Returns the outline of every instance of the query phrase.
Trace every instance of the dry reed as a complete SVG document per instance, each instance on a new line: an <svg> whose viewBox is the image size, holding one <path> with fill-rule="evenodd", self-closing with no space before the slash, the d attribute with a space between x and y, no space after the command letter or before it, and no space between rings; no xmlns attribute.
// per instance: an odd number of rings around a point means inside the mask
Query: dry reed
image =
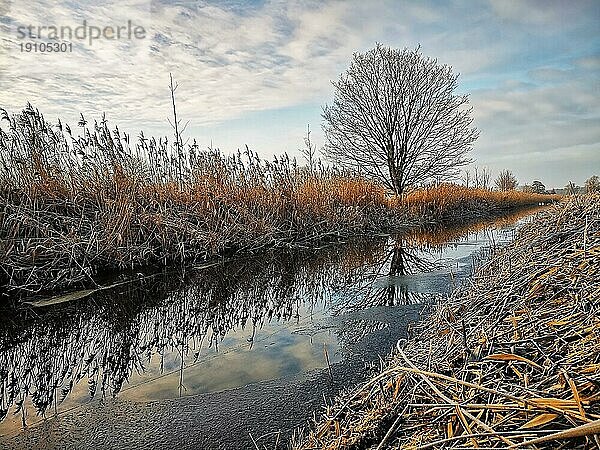
<svg viewBox="0 0 600 450"><path fill-rule="evenodd" d="M201 150L195 141L184 148L165 139L148 138L141 132L136 142L117 128L110 129L105 119L91 124L82 115L76 136L66 124L50 125L39 112L30 105L20 113L11 116L3 110L0 133L0 287L8 296L22 296L80 286L93 286L99 274L144 266L197 261L232 252L253 252L266 247L294 244L307 245L318 241L357 234L396 229L418 223L431 223L455 219L467 215L491 215L503 209L540 201L537 197L477 191L477 196L468 197L474 191L450 185L414 192L404 200L389 197L383 187L356 174L344 172L318 164L312 168L300 167L286 156L265 162L249 149L226 157L217 150Z"/></svg>
<svg viewBox="0 0 600 450"><path fill-rule="evenodd" d="M492 191L487 189L471 188L447 183L439 186L416 190L408 194L402 202L410 215L417 216L436 222L450 220L458 218L462 220L474 217L484 217L492 211L504 210L536 204L546 204L559 201L562 196L556 195L529 193L517 191Z"/></svg>

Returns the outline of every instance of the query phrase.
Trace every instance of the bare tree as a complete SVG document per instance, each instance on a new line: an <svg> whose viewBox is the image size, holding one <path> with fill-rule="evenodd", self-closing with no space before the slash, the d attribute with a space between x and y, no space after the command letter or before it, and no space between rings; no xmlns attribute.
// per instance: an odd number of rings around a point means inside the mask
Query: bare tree
<svg viewBox="0 0 600 450"><path fill-rule="evenodd" d="M585 181L585 189L587 193L591 193L598 192L600 191L600 179L597 175L593 175Z"/></svg>
<svg viewBox="0 0 600 450"><path fill-rule="evenodd" d="M472 187L483 189L489 189L490 186L491 174L487 167L479 167L475 166L473 169L473 173L468 169L464 169L464 174L461 178L463 182L467 188Z"/></svg>
<svg viewBox="0 0 600 450"><path fill-rule="evenodd" d="M489 169L486 167L479 168L475 166L474 171L474 180L476 188L484 189L488 189L490 181L491 175Z"/></svg>
<svg viewBox="0 0 600 450"><path fill-rule="evenodd" d="M467 168L464 172L464 177L463 175L462 179L466 187L469 188L471 184L472 177L470 172Z"/></svg>
<svg viewBox="0 0 600 450"><path fill-rule="evenodd" d="M401 195L408 188L434 181L456 178L460 173L460 168L470 162L467 156L479 134L473 126L472 109L468 107L468 96L455 94L458 75L453 74L450 66L439 64L436 60L423 56L419 48L398 50L377 44L375 48L363 54L355 53L349 68L333 85L335 89L333 104L324 107L323 113L326 142L324 149L325 155L342 167L358 171L381 182L396 193Z"/></svg>
<svg viewBox="0 0 600 450"><path fill-rule="evenodd" d="M509 170L505 170L500 172L494 183L499 190L502 191L514 190L517 186L517 180L513 173Z"/></svg>

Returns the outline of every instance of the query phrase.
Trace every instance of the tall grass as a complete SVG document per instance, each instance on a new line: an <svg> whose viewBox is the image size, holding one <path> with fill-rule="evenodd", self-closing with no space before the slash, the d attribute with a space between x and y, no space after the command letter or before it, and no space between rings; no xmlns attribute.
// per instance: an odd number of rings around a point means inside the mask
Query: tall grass
<svg viewBox="0 0 600 450"><path fill-rule="evenodd" d="M539 204L546 204L560 200L561 196L555 195L528 193L517 191L492 191L487 189L469 188L454 184L447 183L437 186L416 190L407 195L401 202L408 214L432 221L464 220L474 217L486 217L491 212Z"/></svg>
<svg viewBox="0 0 600 450"><path fill-rule="evenodd" d="M228 157L213 149L202 150L195 141L183 148L164 138L157 139L140 134L135 140L117 128L111 129L105 119L90 123L81 115L76 134L65 124L50 125L39 111L28 105L20 114L10 115L2 109L0 139L0 286L10 294L50 291L70 286L91 284L99 272L129 269L151 264L164 265L175 262L192 262L235 251L254 251L266 247L293 243L308 244L322 239L396 228L424 220L446 219L459 210L492 210L495 204L505 207L533 202L531 196L473 191L446 185L413 193L403 200L388 195L383 187L356 174L345 172L319 164L309 169L302 167L285 155L270 161L263 160L247 148Z"/></svg>
<svg viewBox="0 0 600 450"><path fill-rule="evenodd" d="M36 292L89 282L98 271L131 268L149 264L202 260L227 251L249 251L293 241L307 242L333 235L347 235L376 229L392 220L383 188L358 176L319 165L310 171L300 167L286 156L265 162L248 149L231 156L225 156L215 149L203 150L194 142L183 151L175 152L167 139L148 138L140 133L135 145L127 134L108 127L106 120L89 124L82 116L77 135L66 125L51 126L35 108L28 106L22 113L11 116L3 112L3 129L0 133L0 260L2 264L2 284L10 290Z"/></svg>

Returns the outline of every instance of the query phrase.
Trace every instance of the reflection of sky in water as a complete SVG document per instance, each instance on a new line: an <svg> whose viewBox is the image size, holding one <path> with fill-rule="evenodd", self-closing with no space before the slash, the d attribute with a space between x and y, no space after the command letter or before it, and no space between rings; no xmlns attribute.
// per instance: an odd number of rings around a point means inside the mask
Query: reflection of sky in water
<svg viewBox="0 0 600 450"><path fill-rule="evenodd" d="M327 367L324 349L325 345L331 364L339 361L340 355L337 350L338 342L334 332L325 330L313 336L291 333L286 329L277 333L268 335L268 339L256 341L252 348L246 345L235 346L241 342L228 338L228 346L222 345L218 357L208 356L185 366L183 377L183 394L188 395L223 390L246 385L250 383L282 377L307 371L313 369ZM154 379L149 383L137 382L133 379L128 387L119 395L123 398L133 400L150 400L175 397L179 395L180 372L177 370L159 378Z"/></svg>
<svg viewBox="0 0 600 450"><path fill-rule="evenodd" d="M335 364L340 358L338 337L326 324L331 312L327 304L317 304L309 308L300 305L297 318L287 323L272 321L255 330L250 327L230 331L218 344L219 351L215 352L213 347L193 349L194 357L184 358L182 394L189 395L239 387L254 382L284 377L314 369L327 367L322 345L327 345L330 362ZM333 311L356 287L359 294L365 292L359 288L365 283L374 289L385 289L391 286L398 286L405 289L410 293L427 294L447 294L460 282L454 276L466 268L471 268L473 254L484 246L497 245L511 241L514 225L507 228L485 228L474 233L469 232L446 244L424 250L418 246L407 246L406 251L421 261L416 270L396 276L376 274L367 270L366 279L332 292L329 298ZM146 373L132 378L129 385L121 395L125 398L143 400L175 397L180 394L181 359L178 353L172 353L169 366L160 371L155 363L149 366ZM376 322L368 329L372 331L386 327L384 322ZM336 321L335 327L342 325L345 319L343 314ZM391 246L398 245L401 239L389 242ZM154 377L153 381L148 382L143 380Z"/></svg>
<svg viewBox="0 0 600 450"><path fill-rule="evenodd" d="M170 276L150 287L124 287L121 293L95 295L68 305L51 306L42 311L50 316L33 323L25 321L16 344L0 346L0 364L8 370L2 373L5 385L14 380L18 393L12 398L3 390L2 408L13 408L0 426L0 434L18 432L22 421L21 411L16 415L18 401L24 399L27 424L38 422L37 411L49 415L74 408L90 401L90 388L95 388L95 398L117 394L124 399L144 401L223 390L327 367L324 344L331 364L343 358L344 348L387 326L389 309L431 300L435 294L444 294L471 270L472 255L484 246L504 242L513 237L509 220L508 231L480 228L474 233L464 230L447 230L389 238L382 237L340 245L313 252L297 253L242 260L205 270L178 284ZM47 402L33 407L31 401L36 394ZM60 309L52 316L52 308L68 308L64 314Z"/></svg>

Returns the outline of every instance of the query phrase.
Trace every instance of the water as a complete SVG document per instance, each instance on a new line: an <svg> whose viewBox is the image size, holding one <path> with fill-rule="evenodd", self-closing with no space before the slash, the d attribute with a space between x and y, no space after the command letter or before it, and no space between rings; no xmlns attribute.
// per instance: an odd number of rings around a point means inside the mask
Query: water
<svg viewBox="0 0 600 450"><path fill-rule="evenodd" d="M475 224L466 228L370 237L330 246L317 250L274 250L253 258L236 259L202 268L138 275L131 282L115 281L115 288L58 299L44 305L4 309L0 334L0 361L1 403L0 444L12 448L146 448L251 448L251 435L269 448L289 437L294 427L302 425L341 389L361 381L400 338L406 337L408 324L418 319L429 303L440 301L472 271L473 262L483 249L509 241L528 211L493 223Z"/></svg>

